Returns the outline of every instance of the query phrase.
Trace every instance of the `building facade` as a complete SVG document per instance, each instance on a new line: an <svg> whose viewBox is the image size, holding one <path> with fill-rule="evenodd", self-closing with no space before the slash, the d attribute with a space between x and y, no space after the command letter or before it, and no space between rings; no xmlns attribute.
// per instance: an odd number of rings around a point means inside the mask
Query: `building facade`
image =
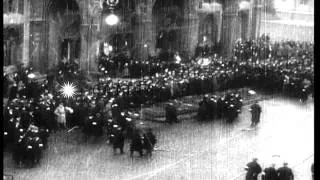
<svg viewBox="0 0 320 180"><path fill-rule="evenodd" d="M242 1L234 0L119 0L119 5L111 12L120 17L120 23L114 26L110 26L105 23L106 16L111 13L110 11L103 8L103 0L4 0L4 34L7 33L4 43L5 58L7 58L5 65L16 64L30 65L43 74L48 70L54 68L59 61L64 58L77 60L81 69L89 73L97 71L97 59L106 42L112 46L114 51L124 52L138 60L145 59L149 56L155 56L164 51L179 52L189 57L193 56L196 48L199 44L206 43L213 45L221 45L220 52L224 55L230 55L233 43L239 39L253 39L259 35L259 23L262 7L259 0Z"/></svg>
<svg viewBox="0 0 320 180"><path fill-rule="evenodd" d="M274 0L273 3L274 8L274 12L269 12L262 8L263 15L261 18L260 34L269 34L273 41L289 40L300 41L314 41L314 0Z"/></svg>

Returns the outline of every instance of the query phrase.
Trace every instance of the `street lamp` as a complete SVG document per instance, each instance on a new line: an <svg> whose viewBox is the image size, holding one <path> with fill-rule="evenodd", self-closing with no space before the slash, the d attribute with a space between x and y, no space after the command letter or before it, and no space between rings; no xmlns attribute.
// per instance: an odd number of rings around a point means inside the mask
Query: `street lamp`
<svg viewBox="0 0 320 180"><path fill-rule="evenodd" d="M114 14L113 11L118 4L119 2L119 0L101 0L101 4L100 2L102 8L104 9L105 7L109 9L111 12L106 18L105 20L108 25L112 26L118 24L119 20L119 17Z"/></svg>
<svg viewBox="0 0 320 180"><path fill-rule="evenodd" d="M118 24L119 20L118 16L116 16L116 15L112 13L108 15L105 20L108 25L112 26Z"/></svg>

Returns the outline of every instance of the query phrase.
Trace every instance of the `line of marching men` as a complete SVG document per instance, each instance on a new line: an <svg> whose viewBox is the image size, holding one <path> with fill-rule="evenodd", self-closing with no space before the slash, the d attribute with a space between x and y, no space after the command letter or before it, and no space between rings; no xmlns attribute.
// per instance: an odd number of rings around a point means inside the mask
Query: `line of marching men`
<svg viewBox="0 0 320 180"><path fill-rule="evenodd" d="M204 96L203 100L199 103L198 113L198 117L200 121L218 119L225 118L227 122L233 122L238 115L241 111L242 105L243 105L241 96L237 93L236 92L234 93L228 93L220 97L214 95L211 97L207 96L209 95Z"/></svg>

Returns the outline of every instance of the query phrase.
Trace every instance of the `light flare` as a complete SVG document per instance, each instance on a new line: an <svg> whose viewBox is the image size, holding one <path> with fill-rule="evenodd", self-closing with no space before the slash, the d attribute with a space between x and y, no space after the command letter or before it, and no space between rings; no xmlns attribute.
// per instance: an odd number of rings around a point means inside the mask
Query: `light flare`
<svg viewBox="0 0 320 180"><path fill-rule="evenodd" d="M73 97L76 93L76 86L72 83L68 82L63 84L61 89L59 90L64 97L69 98Z"/></svg>

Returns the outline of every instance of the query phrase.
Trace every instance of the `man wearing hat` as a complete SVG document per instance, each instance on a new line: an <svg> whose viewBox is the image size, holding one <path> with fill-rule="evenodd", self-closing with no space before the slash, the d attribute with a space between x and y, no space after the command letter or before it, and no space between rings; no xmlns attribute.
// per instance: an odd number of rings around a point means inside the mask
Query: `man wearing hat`
<svg viewBox="0 0 320 180"><path fill-rule="evenodd" d="M292 171L291 168L288 167L288 163L286 161L283 165L285 166L281 167L277 170L278 180L294 180L294 176Z"/></svg>
<svg viewBox="0 0 320 180"><path fill-rule="evenodd" d="M252 162L248 163L246 168L245 168L247 171L246 176L246 180L257 180L258 175L262 172L262 168L261 167L258 163L257 160L258 160L257 158L253 158Z"/></svg>

